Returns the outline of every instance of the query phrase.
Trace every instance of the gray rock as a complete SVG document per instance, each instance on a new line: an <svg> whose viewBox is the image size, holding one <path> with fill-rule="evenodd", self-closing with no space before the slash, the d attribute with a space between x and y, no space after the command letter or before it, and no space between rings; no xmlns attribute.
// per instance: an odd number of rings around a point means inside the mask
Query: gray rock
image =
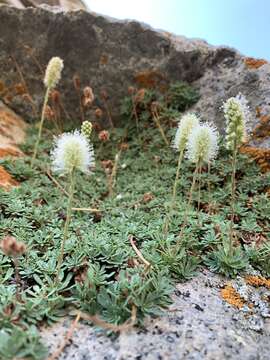
<svg viewBox="0 0 270 360"><path fill-rule="evenodd" d="M0 4L0 6L4 4L7 5L13 6L18 8L33 7L38 7L42 5L57 6L66 11L72 10L85 9L86 11L87 7L86 4L81 0L2 0Z"/></svg>
<svg viewBox="0 0 270 360"><path fill-rule="evenodd" d="M70 117L76 121L79 117L78 95L74 88L72 78L77 73L80 77L82 86L91 85L96 95L96 105L103 106L100 91L105 89L109 96L109 104L115 120L119 115L120 101L127 92L127 86L138 83L138 73L146 83L154 79L164 84L171 81L184 80L190 82L200 90L201 98L193 110L201 112L202 118L215 122L220 129L224 129L224 119L220 109L223 100L241 91L249 99L253 116L252 125L256 125L258 121L255 114L255 108L259 106L262 114L268 114L270 105L270 65L266 64L256 69L249 69L244 61L244 57L235 50L227 47L214 47L201 40L187 38L156 30L144 24L129 20L121 21L86 11L64 12L50 8L35 8L19 9L4 6L0 7L0 63L1 81L11 88L17 83L21 82L18 65L34 101L40 109L44 92L42 81L44 68L52 56L59 56L64 59L65 65L63 76L59 87L64 105ZM35 117L30 110L29 104L19 96L14 96L9 105L27 119ZM265 139L260 146L269 147L269 139ZM25 51L24 45L32 48L32 55Z"/></svg>
<svg viewBox="0 0 270 360"><path fill-rule="evenodd" d="M134 78L141 72L145 72L146 82L152 76L161 77L165 82L180 79L191 81L198 79L204 72L208 65L221 59L221 49L210 48L205 42L191 41L181 37L177 38L155 30L147 26L134 21L120 21L93 13L82 11L71 12L67 13L39 8L18 9L4 6L0 8L0 62L1 80L11 87L21 81L19 74L15 67L15 59L25 79L28 88L35 101L40 108L44 92L42 81L43 76L40 70L44 70L47 63L52 56L59 56L64 59L65 67L60 85L60 90L64 97L65 106L72 117L77 120L79 114L78 97L73 85L73 75L78 74L81 79L82 86L91 85L97 97L96 104L102 104L99 92L105 88L110 98L110 105L115 116L119 115L119 102L127 92L127 87L134 82ZM24 104L15 97L10 105L17 111L27 117L31 114ZM33 51L32 57L25 51L24 46L29 46ZM236 56L235 51L224 53L223 57Z"/></svg>
<svg viewBox="0 0 270 360"><path fill-rule="evenodd" d="M270 319L264 319L259 312L255 314L244 312L234 308L221 299L219 284L224 284L224 279L205 270L192 280L183 284L178 284L173 297L174 302L171 307L171 311L165 313L163 317L146 320L144 329L135 329L121 334L117 337L108 337L100 330L94 328L89 325L81 323L73 336L72 342L61 355L60 360L91 360L102 360L106 359L121 360L155 360L159 359L170 360L210 360L221 359L244 360L248 359L265 360L269 359L270 346L269 342L270 330ZM43 340L49 345L51 352L55 349L70 325L69 319L51 329L44 329L42 333ZM209 279L212 279L214 286L209 284Z"/></svg>

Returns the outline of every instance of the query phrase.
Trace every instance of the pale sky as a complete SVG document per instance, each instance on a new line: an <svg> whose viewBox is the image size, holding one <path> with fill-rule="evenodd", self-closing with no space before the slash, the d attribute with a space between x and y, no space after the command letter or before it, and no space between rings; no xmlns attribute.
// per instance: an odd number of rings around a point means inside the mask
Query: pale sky
<svg viewBox="0 0 270 360"><path fill-rule="evenodd" d="M206 39L210 44L217 45L228 45L236 48L245 55L270 59L270 0L134 0L86 0L90 10L121 19L129 18L145 22L155 27L189 37L196 37Z"/></svg>

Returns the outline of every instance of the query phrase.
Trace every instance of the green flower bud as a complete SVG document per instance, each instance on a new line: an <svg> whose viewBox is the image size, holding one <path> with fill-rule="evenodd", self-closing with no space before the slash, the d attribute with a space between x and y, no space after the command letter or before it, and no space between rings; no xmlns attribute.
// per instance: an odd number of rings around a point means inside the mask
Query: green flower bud
<svg viewBox="0 0 270 360"><path fill-rule="evenodd" d="M243 95L239 94L235 97L229 98L223 105L224 114L226 121L226 144L226 148L233 151L235 147L238 148L246 140L247 134L247 124L250 117L250 114L246 99Z"/></svg>
<svg viewBox="0 0 270 360"><path fill-rule="evenodd" d="M84 121L82 124L81 129L81 133L86 137L88 141L90 141L92 130L93 127L91 122L89 121Z"/></svg>

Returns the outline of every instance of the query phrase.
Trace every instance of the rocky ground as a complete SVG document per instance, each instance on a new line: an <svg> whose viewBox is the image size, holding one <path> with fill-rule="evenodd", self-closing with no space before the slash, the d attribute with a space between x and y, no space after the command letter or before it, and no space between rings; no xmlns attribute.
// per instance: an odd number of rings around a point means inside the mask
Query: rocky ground
<svg viewBox="0 0 270 360"><path fill-rule="evenodd" d="M129 360L177 360L181 359L196 360L236 359L241 360L268 360L270 348L269 338L270 334L270 327L269 308L262 311L263 305L267 306L263 299L270 297L270 291L265 287L256 288L240 278L229 284L223 278L205 270L191 281L177 285L173 298L174 302L164 316L146 321L144 327L140 329L135 329L122 333L117 337L105 335L103 331L81 322L73 334L72 341L65 349L60 357L61 360ZM51 328L43 329L42 336L53 354L71 324L71 320L67 319ZM235 287L237 292L232 291Z"/></svg>

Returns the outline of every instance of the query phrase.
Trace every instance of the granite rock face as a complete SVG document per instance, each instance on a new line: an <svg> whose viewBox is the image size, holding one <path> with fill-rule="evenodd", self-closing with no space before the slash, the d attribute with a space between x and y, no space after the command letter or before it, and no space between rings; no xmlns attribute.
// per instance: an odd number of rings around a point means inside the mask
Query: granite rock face
<svg viewBox="0 0 270 360"><path fill-rule="evenodd" d="M86 10L87 8L86 4L84 4L84 2L80 0L2 0L0 5L4 4L7 5L13 6L22 9L28 7L39 7L40 5L59 6L64 10L66 11L82 9Z"/></svg>
<svg viewBox="0 0 270 360"><path fill-rule="evenodd" d="M157 86L164 87L168 82L184 80L196 86L202 96L193 109L200 112L203 118L215 122L220 129L224 129L224 120L220 108L222 101L241 92L248 98L253 116L252 127L260 126L262 118L264 128L269 126L270 102L270 64L263 60L258 60L244 57L235 50L227 47L214 47L201 40L191 39L156 30L135 21L121 21L85 11L65 12L58 8L28 8L24 9L2 6L0 10L0 77L2 90L0 94L4 102L28 120L36 118L40 108L44 92L42 80L46 64L52 56L59 56L64 59L65 66L62 79L59 85L62 100L65 111L63 115L72 119L76 122L79 117L78 95L73 84L74 74L79 76L82 87L90 85L96 94L95 105L102 108L104 104L100 95L101 90L106 90L108 97L108 104L116 121L119 114L119 105L129 86L134 84L138 87ZM269 137L263 135L257 142L262 148L269 148ZM31 96L19 94L21 84Z"/></svg>
<svg viewBox="0 0 270 360"><path fill-rule="evenodd" d="M19 149L18 145L24 141L25 137L25 131L27 126L25 122L18 116L0 101L0 159L7 158L7 157L12 158L16 157L23 156L23 152ZM18 182L12 178L10 174L6 171L4 167L0 165L0 189L9 190L14 186L18 186Z"/></svg>
<svg viewBox="0 0 270 360"><path fill-rule="evenodd" d="M123 332L117 337L107 337L102 330L90 326L85 323L80 322L72 337L72 341L61 354L59 360L81 360L85 359L102 360L108 359L113 360L178 360L182 359L189 360L212 360L216 359L247 360L269 360L270 317L262 313L256 313L258 306L254 306L253 311L247 307L240 309L228 304L221 296L221 290L226 283L226 279L205 270L193 279L183 284L178 284L173 295L173 303L169 312L165 312L164 316L146 321L144 328L135 328L127 332ZM67 319L63 322L57 324L52 328L42 330L42 338L53 354L61 340L70 327L71 320ZM259 296L259 290L254 288L252 291ZM262 289L264 296L268 293L267 289ZM244 284L245 291L251 291Z"/></svg>

